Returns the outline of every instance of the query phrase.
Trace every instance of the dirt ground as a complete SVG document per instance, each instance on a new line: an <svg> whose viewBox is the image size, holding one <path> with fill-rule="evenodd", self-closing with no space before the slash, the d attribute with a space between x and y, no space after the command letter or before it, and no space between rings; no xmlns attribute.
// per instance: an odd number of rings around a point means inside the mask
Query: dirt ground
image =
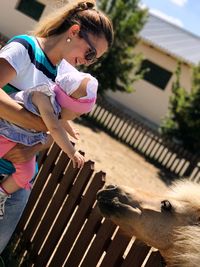
<svg viewBox="0 0 200 267"><path fill-rule="evenodd" d="M92 129L79 123L74 123L74 126L79 130L80 134L80 139L75 146L80 150L85 152L86 159L91 160L95 162L95 171L102 171L106 172L106 183L119 184L128 186L133 187L137 187L154 191L154 192L164 190L166 190L166 185L159 176L159 170L154 166L148 162L142 157L136 153L131 149L112 138L104 132L96 128Z"/></svg>

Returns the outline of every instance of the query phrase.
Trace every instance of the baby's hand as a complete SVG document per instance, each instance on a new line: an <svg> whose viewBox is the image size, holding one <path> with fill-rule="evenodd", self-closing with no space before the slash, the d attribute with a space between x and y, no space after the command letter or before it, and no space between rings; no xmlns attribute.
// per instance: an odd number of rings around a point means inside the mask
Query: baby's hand
<svg viewBox="0 0 200 267"><path fill-rule="evenodd" d="M84 167L83 166L85 162L85 157L82 155L77 151L73 154L74 155L70 157L73 163L73 168L79 167L78 168Z"/></svg>

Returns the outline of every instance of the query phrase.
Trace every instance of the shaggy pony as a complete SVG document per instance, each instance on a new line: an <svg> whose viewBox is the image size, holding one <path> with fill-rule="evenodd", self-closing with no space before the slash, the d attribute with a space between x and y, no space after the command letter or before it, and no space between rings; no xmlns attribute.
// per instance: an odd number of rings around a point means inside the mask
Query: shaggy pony
<svg viewBox="0 0 200 267"><path fill-rule="evenodd" d="M166 258L169 266L178 267L199 267L200 265L200 216L198 221L192 225L187 226L177 227L174 232L174 238L175 242L174 242L172 254ZM188 208L188 212L191 212L191 209L195 211L199 211L200 215L200 184L196 183L186 180L182 180L173 184L169 192L169 197L173 197L175 199L179 201L183 201L188 204L184 207Z"/></svg>
<svg viewBox="0 0 200 267"><path fill-rule="evenodd" d="M110 219L121 227L128 235L137 237L137 238L151 246L157 248L167 263L168 267L200 267L200 184L184 179L174 183L165 194L157 193L159 194L153 194L147 190L146 192L121 186L114 186L110 185L99 191L97 195L98 204L101 212L104 216Z"/></svg>

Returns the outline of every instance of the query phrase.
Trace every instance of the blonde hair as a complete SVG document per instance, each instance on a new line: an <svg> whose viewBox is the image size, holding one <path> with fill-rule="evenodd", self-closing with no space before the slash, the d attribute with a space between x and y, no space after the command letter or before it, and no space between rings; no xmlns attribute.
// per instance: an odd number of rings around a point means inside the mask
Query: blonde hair
<svg viewBox="0 0 200 267"><path fill-rule="evenodd" d="M32 33L38 37L48 37L54 35L58 35L63 33L69 29L72 25L76 24L80 25L80 30L84 30L92 34L100 37L103 36L105 37L108 43L108 46L111 46L113 39L113 28L112 23L108 17L103 12L96 9L95 5L95 1L90 0L86 2L80 1L75 1L67 4L40 21L35 29Z"/></svg>

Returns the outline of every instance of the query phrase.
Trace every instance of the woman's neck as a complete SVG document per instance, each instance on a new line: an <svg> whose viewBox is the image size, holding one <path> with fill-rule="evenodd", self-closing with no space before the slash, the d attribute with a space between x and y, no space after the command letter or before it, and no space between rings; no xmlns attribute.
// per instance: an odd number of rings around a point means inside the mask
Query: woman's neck
<svg viewBox="0 0 200 267"><path fill-rule="evenodd" d="M53 65L57 65L62 60L60 46L61 48L61 43L60 45L61 40L61 36L54 36L52 37L47 37L49 38L43 37L36 37L39 44L41 48L47 56Z"/></svg>

